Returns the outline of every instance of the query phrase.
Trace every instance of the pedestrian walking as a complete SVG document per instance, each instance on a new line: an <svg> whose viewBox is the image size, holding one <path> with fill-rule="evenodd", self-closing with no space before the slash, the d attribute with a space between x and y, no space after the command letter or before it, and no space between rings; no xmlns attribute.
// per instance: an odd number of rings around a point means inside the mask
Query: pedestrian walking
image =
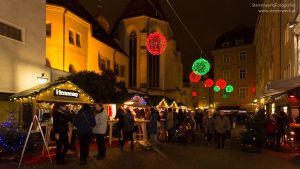
<svg viewBox="0 0 300 169"><path fill-rule="evenodd" d="M214 127L214 119L212 117L212 112L205 112L205 114L202 119L205 135L206 139L208 144L210 144L212 139L213 139L214 131L215 130Z"/></svg>
<svg viewBox="0 0 300 169"><path fill-rule="evenodd" d="M71 137L69 148L70 150L74 151L78 150L76 148L76 141L77 131L76 127L73 127ZM69 110L71 109L67 106L67 114L68 122L72 124L73 126L73 121L75 116L75 112L73 110Z"/></svg>
<svg viewBox="0 0 300 169"><path fill-rule="evenodd" d="M231 126L229 118L227 117L223 111L220 111L218 116L217 117L215 121L215 127L217 138L217 143L218 143L217 147L218 149L222 148L223 149L225 145L225 141L226 133L228 133L230 130Z"/></svg>
<svg viewBox="0 0 300 169"><path fill-rule="evenodd" d="M74 120L74 124L76 127L78 131L80 146L80 165L85 165L87 162L87 158L89 154L89 146L92 138L93 128L96 124L91 107L89 105L85 104L79 111L78 114L75 115Z"/></svg>
<svg viewBox="0 0 300 169"><path fill-rule="evenodd" d="M126 141L129 140L131 141L130 149L133 149L134 147L134 141L133 137L134 127L134 116L130 110L131 109L126 109L125 113L124 114L124 121L123 134L123 138L121 146L123 148Z"/></svg>
<svg viewBox="0 0 300 169"><path fill-rule="evenodd" d="M277 116L276 118L277 124L277 128L278 130L276 134L276 147L279 148L280 148L281 142L281 140L285 134L285 131L289 123L289 121L287 115L284 113L286 112L280 111Z"/></svg>
<svg viewBox="0 0 300 169"><path fill-rule="evenodd" d="M97 103L96 105L95 103L95 108L97 113L95 117L96 125L93 129L93 133L94 133L96 137L96 141L98 150L98 152L95 156L95 158L99 159L103 159L104 158L106 154L105 138L106 130L107 132L108 115L106 111L105 112L103 106L101 103Z"/></svg>
<svg viewBox="0 0 300 169"><path fill-rule="evenodd" d="M166 118L167 122L167 124L168 138L169 143L172 139L173 135L174 119L172 108L169 108L167 111L167 120Z"/></svg>
<svg viewBox="0 0 300 169"><path fill-rule="evenodd" d="M274 149L275 139L277 131L278 126L277 125L276 117L273 115L272 114L266 124L266 133L268 146L270 149Z"/></svg>
<svg viewBox="0 0 300 169"><path fill-rule="evenodd" d="M52 111L53 119L53 132L55 137L56 143L56 163L59 165L66 164L67 162L65 159L65 157L69 147L68 130L69 130L68 123L68 121L66 109L66 104L62 103L55 103L53 107L53 113Z"/></svg>

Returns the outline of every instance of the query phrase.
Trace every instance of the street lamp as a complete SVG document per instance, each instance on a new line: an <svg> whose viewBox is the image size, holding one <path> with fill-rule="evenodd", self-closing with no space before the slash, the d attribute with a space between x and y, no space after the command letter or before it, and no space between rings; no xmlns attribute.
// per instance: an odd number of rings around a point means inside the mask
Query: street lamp
<svg viewBox="0 0 300 169"><path fill-rule="evenodd" d="M42 73L41 77L37 77L38 83L40 84L44 84L48 82L48 78L44 77L44 73Z"/></svg>

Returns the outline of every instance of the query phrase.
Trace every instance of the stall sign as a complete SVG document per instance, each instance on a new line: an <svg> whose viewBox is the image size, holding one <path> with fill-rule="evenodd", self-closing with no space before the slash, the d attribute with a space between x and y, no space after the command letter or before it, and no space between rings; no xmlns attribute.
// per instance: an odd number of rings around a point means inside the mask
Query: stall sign
<svg viewBox="0 0 300 169"><path fill-rule="evenodd" d="M70 97L75 98L79 98L79 92L76 91L66 90L59 89L55 89L54 92L54 96Z"/></svg>

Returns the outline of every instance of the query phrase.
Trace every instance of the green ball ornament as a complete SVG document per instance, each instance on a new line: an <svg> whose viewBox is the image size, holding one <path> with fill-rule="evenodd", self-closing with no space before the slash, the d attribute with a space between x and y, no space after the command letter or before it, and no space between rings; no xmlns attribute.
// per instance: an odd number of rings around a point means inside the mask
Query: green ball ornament
<svg viewBox="0 0 300 169"><path fill-rule="evenodd" d="M227 87L226 85L225 91L229 93L233 92L234 89L232 85L228 85Z"/></svg>
<svg viewBox="0 0 300 169"><path fill-rule="evenodd" d="M201 58L199 59L198 59L193 63L192 68L193 72L196 74L201 76L204 75L209 72L210 68L210 65L208 61L202 58Z"/></svg>
<svg viewBox="0 0 300 169"><path fill-rule="evenodd" d="M220 91L220 87L216 86L213 87L215 88L213 88L215 92L219 92Z"/></svg>

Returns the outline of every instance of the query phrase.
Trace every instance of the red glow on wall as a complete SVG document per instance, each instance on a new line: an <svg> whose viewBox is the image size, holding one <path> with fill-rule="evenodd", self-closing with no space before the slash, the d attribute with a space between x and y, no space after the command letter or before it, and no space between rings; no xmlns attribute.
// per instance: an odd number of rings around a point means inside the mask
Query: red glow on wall
<svg viewBox="0 0 300 169"><path fill-rule="evenodd" d="M219 79L216 83L216 87L217 85L220 89L224 89L226 87L227 83L224 79Z"/></svg>
<svg viewBox="0 0 300 169"><path fill-rule="evenodd" d="M215 82L211 79L207 79L205 82L205 87L212 87L214 83Z"/></svg>
<svg viewBox="0 0 300 169"><path fill-rule="evenodd" d="M158 55L162 54L165 50L167 46L167 41L163 34L157 32L153 32L155 33L151 33L147 38L146 43L147 50L153 55Z"/></svg>
<svg viewBox="0 0 300 169"><path fill-rule="evenodd" d="M190 82L196 83L200 81L201 80L201 76L198 75L193 72L191 72L189 76Z"/></svg>

